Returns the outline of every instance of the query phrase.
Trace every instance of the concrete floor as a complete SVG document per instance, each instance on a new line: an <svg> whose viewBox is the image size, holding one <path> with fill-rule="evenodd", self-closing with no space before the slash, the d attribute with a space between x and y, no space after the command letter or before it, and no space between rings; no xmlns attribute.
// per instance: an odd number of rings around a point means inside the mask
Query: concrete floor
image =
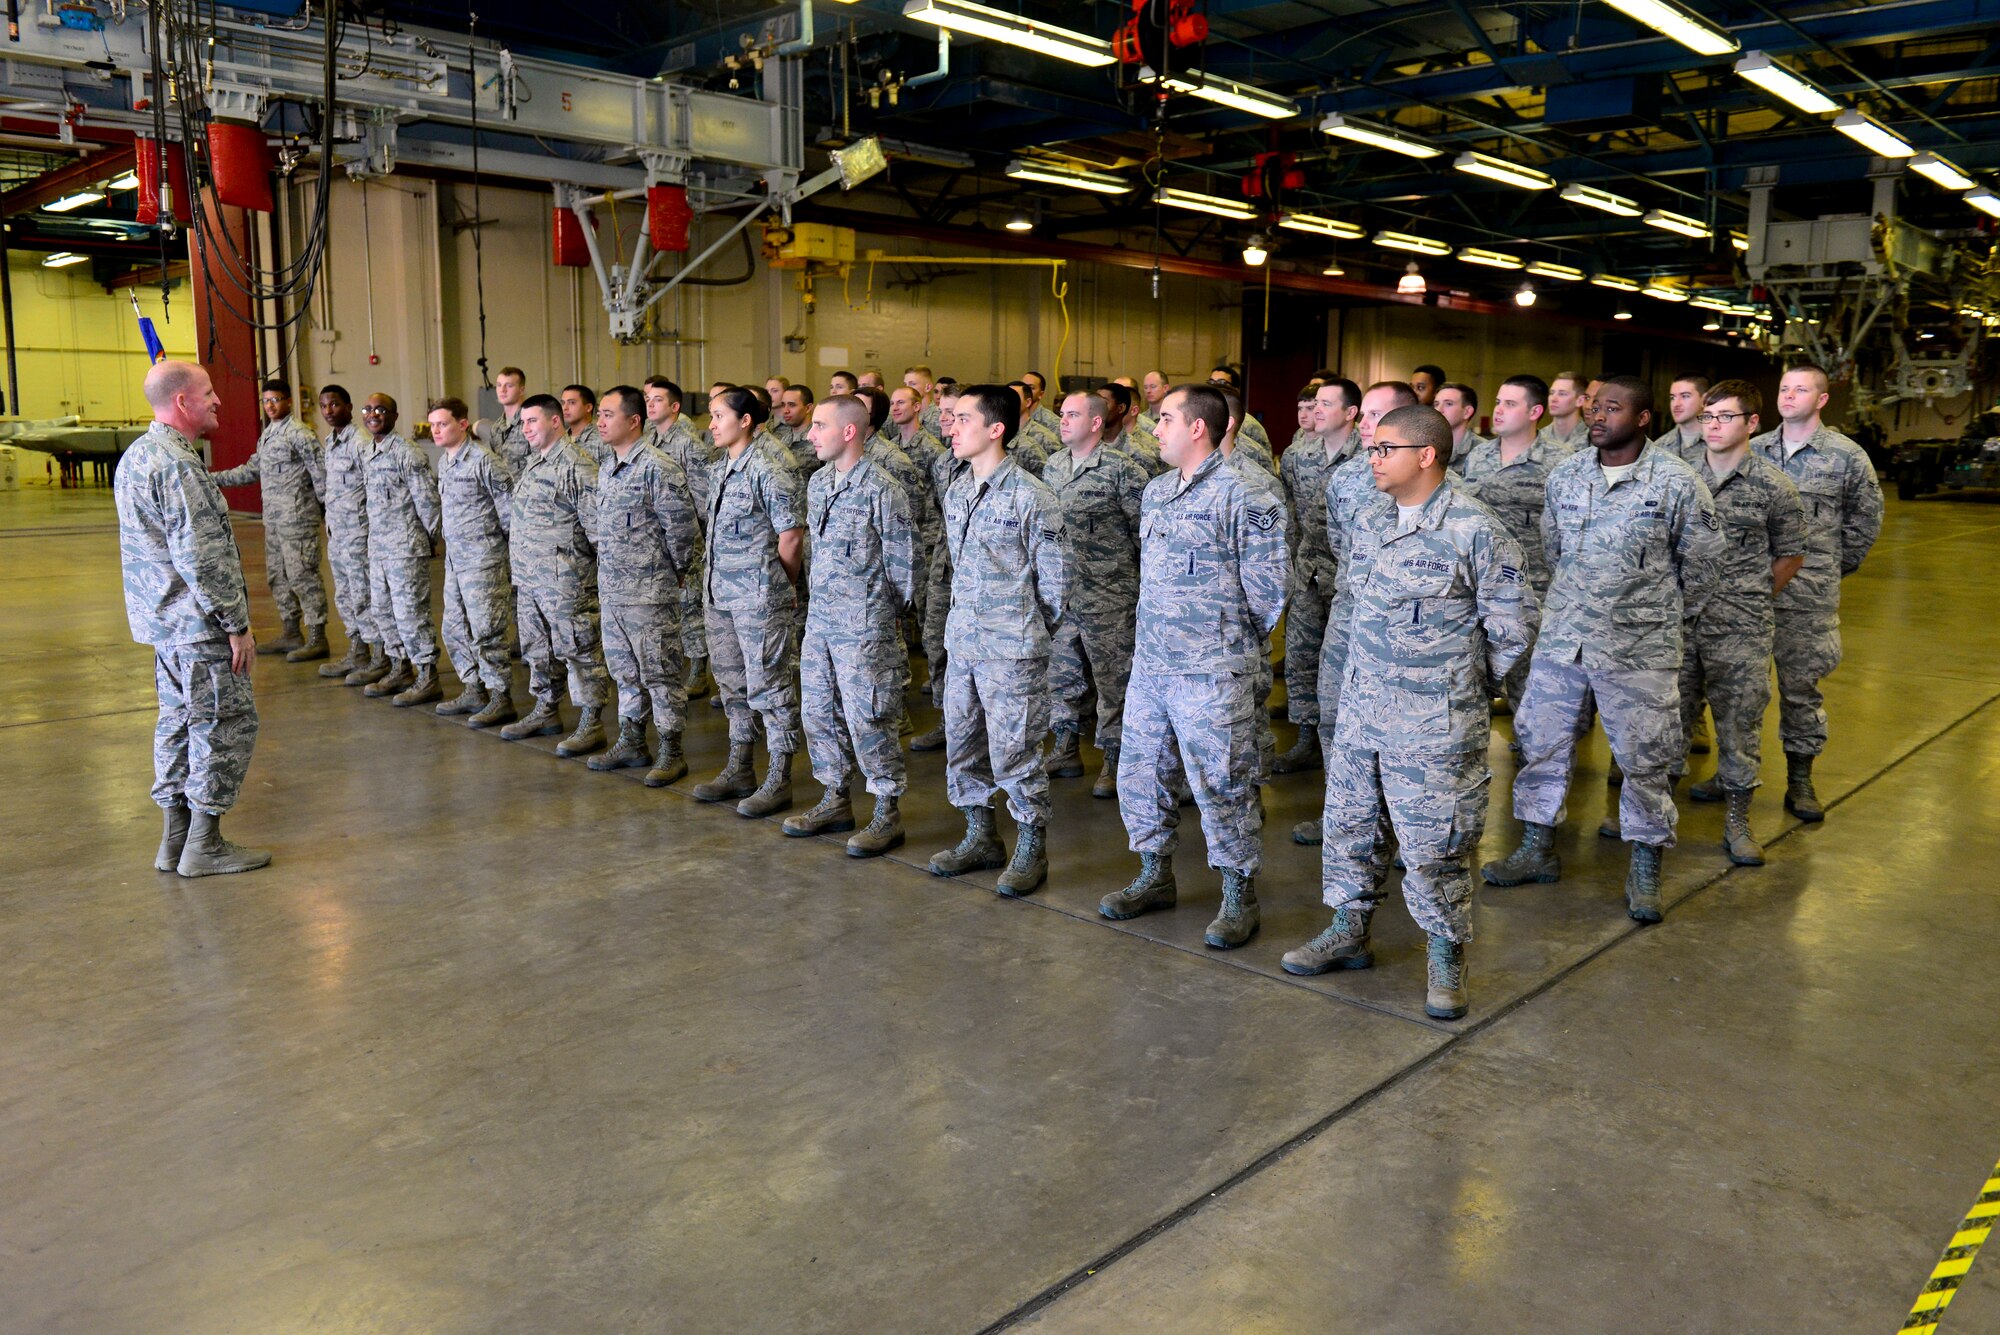
<svg viewBox="0 0 2000 1335"><path fill-rule="evenodd" d="M963 1331L1020 1324L1061 1331L1894 1330L2000 1149L1995 791L2000 779L2000 510L1893 502L1878 552L1847 588L1847 663L1828 685L1836 741L1821 770L1828 823L1800 832L1765 788L1756 812L1773 864L1730 871L1712 806L1685 810L1665 925L1641 931L1622 915L1622 849L1594 835L1604 804L1602 741L1578 780L1560 885L1482 893L1466 1022L1423 1018L1421 938L1392 904L1373 972L1292 980L1277 958L1321 927L1316 855L1284 837L1317 803L1316 775L1279 781L1272 802L1263 935L1227 956L1199 944L1217 896L1191 828L1177 912L1112 926L1094 902L1131 873L1114 805L1060 780L1050 888L1024 903L920 871L957 834L936 755L913 757L908 848L875 865L639 782L378 702L267 657L256 668L263 734L232 834L277 851L268 872L192 883L151 872L149 655L125 633L108 492L0 494L0 728L9 852L0 875L0 1331ZM1975 1266L1945 1329L2000 1330L2000 1257ZM721 716L699 706L688 744L697 781L720 764ZM271 625L256 524L239 526L260 631ZM1487 853L1516 835L1501 800Z"/></svg>

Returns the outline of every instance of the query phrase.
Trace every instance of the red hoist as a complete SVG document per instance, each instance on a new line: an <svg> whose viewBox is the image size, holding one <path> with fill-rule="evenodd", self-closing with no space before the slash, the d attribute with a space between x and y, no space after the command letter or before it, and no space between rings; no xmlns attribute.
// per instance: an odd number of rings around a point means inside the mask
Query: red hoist
<svg viewBox="0 0 2000 1335"><path fill-rule="evenodd" d="M1209 31L1206 17L1196 9L1196 0L1132 0L1132 16L1114 35L1112 41L1114 52L1125 65L1145 65L1157 72L1184 67L1182 62L1169 63L1166 58L1168 49L1196 46L1205 41Z"/></svg>

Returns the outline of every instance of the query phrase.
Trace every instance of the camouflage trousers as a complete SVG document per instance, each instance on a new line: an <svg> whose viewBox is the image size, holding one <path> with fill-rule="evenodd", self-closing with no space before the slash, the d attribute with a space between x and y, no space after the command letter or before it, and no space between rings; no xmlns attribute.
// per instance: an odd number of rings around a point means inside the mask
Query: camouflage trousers
<svg viewBox="0 0 2000 1335"><path fill-rule="evenodd" d="M1299 727L1318 727L1321 719L1320 676L1319 668L1327 626L1330 603L1316 582L1292 588L1285 612L1284 654L1287 671L1287 717Z"/></svg>
<svg viewBox="0 0 2000 1335"><path fill-rule="evenodd" d="M610 678L616 685L619 718L644 720L649 714L661 735L680 734L685 728L687 709L686 674L678 600L664 605L607 603L602 606L602 646Z"/></svg>
<svg viewBox="0 0 2000 1335"><path fill-rule="evenodd" d="M1118 803L1132 851L1172 854L1178 846L1179 806L1177 791L1184 779L1194 796L1207 846L1209 866L1255 875L1261 867L1263 822L1258 800L1259 726L1253 676L1232 674L1168 675L1141 668L1134 673L1127 697L1125 739L1119 756Z"/></svg>
<svg viewBox="0 0 2000 1335"><path fill-rule="evenodd" d="M537 702L555 703L561 694L557 673L558 661L566 667L569 695L576 705L603 708L610 690L599 644L599 613L594 603L565 598L552 591L521 587L518 600L519 629L523 656L528 665L530 688Z"/></svg>
<svg viewBox="0 0 2000 1335"><path fill-rule="evenodd" d="M1705 698L1713 714L1718 778L1727 791L1746 791L1760 785L1762 724L1771 698L1770 643L1760 637L1749 643L1703 643L1695 634L1688 634L1679 679L1681 718L1684 736L1691 736ZM1673 769L1676 776L1685 772L1685 757Z"/></svg>
<svg viewBox="0 0 2000 1335"><path fill-rule="evenodd" d="M1514 723L1523 763L1514 780L1513 812L1520 821L1554 825L1562 820L1578 742L1587 729L1593 696L1614 755L1625 775L1619 796L1620 824L1625 841L1663 847L1674 845L1677 813L1671 789L1673 768L1686 754L1677 671L1666 669L1598 669L1575 663L1552 662L1536 655Z"/></svg>
<svg viewBox="0 0 2000 1335"><path fill-rule="evenodd" d="M371 584L367 556L367 530L364 522L355 532L344 528L329 531L328 556L333 578L335 604L349 643L377 643L380 638L374 626L371 604Z"/></svg>
<svg viewBox="0 0 2000 1335"><path fill-rule="evenodd" d="M162 808L184 803L189 809L220 817L235 805L252 755L259 722L249 676L232 672L227 640L156 647L155 670L159 713L154 738L155 779L150 795Z"/></svg>
<svg viewBox="0 0 2000 1335"><path fill-rule="evenodd" d="M950 805L961 809L989 805L997 788L1006 793L1010 812L1020 824L1046 825L1049 816L1048 779L1043 769L1041 743L1049 728L1048 660L1044 658L966 660L955 655L949 659L944 680L942 707L946 739L946 785Z"/></svg>
<svg viewBox="0 0 2000 1335"><path fill-rule="evenodd" d="M370 603L375 632L389 655L418 664L435 664L439 655L438 639L430 621L432 600L429 557L412 557L370 561Z"/></svg>
<svg viewBox="0 0 2000 1335"><path fill-rule="evenodd" d="M732 747L754 743L757 718L762 717L768 749L773 754L796 755L802 741L798 689L792 672L801 620L793 608L779 605L762 609L732 610L710 603L705 607L712 672L721 692Z"/></svg>
<svg viewBox="0 0 2000 1335"><path fill-rule="evenodd" d="M489 693L506 694L511 690L511 664L506 641L510 586L506 567L501 565L461 572L447 558L444 576L445 603L441 629L446 652L457 676L467 685L482 684Z"/></svg>
<svg viewBox="0 0 2000 1335"><path fill-rule="evenodd" d="M284 623L323 627L328 619L327 602L321 572L320 534L317 523L310 529L276 528L266 525L264 535L267 582L274 603Z"/></svg>
<svg viewBox="0 0 2000 1335"><path fill-rule="evenodd" d="M1269 699L1275 687L1275 673L1270 652L1258 655L1252 679L1253 706L1258 730L1256 784L1261 785L1271 782L1277 750L1276 738L1269 712Z"/></svg>
<svg viewBox="0 0 2000 1335"><path fill-rule="evenodd" d="M1777 609L1773 647L1780 709L1779 736L1786 754L1818 755L1825 749L1828 733L1828 723L1819 682L1834 671L1843 656L1837 609L1796 610Z"/></svg>
<svg viewBox="0 0 2000 1335"><path fill-rule="evenodd" d="M809 629L803 638L800 669L803 732L814 778L828 788L843 788L858 768L869 794L900 797L908 787L899 731L909 679L908 658L899 637L873 643L834 639Z"/></svg>
<svg viewBox="0 0 2000 1335"><path fill-rule="evenodd" d="M1320 648L1317 687L1319 714L1319 728L1324 747L1330 747L1335 730L1341 691L1344 680L1353 606L1352 600L1337 599L1329 604L1326 628ZM1288 662L1287 669L1288 692L1294 686L1293 670Z"/></svg>
<svg viewBox="0 0 2000 1335"><path fill-rule="evenodd" d="M1463 943L1473 939L1470 911L1475 890L1469 865L1483 834L1491 775L1484 751L1425 750L1378 752L1335 744L1325 754L1325 803L1322 827L1322 885L1325 904L1336 908L1356 901L1373 904L1386 898L1386 834L1392 830L1405 867L1402 888L1406 908L1423 932Z"/></svg>
<svg viewBox="0 0 2000 1335"><path fill-rule="evenodd" d="M684 576L684 583L679 605L681 646L684 658L688 660L705 659L709 657L706 623L702 605L702 555L697 551L693 564Z"/></svg>
<svg viewBox="0 0 2000 1335"><path fill-rule="evenodd" d="M946 547L941 543L925 569L925 594L921 625L921 642L925 651L932 681L941 683L943 666L946 662L946 629L951 603L950 587L951 567Z"/></svg>
<svg viewBox="0 0 2000 1335"><path fill-rule="evenodd" d="M1086 617L1073 609L1065 613L1052 638L1049 670L1052 726L1058 729L1077 729L1095 686L1096 744L1109 750L1121 746L1122 725L1135 645L1134 609L1129 606Z"/></svg>

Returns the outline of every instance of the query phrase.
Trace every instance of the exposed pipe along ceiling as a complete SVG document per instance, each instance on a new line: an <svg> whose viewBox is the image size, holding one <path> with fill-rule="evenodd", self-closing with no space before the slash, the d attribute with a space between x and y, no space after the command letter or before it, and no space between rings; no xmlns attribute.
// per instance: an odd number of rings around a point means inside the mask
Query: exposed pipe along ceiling
<svg viewBox="0 0 2000 1335"><path fill-rule="evenodd" d="M260 265L195 224L191 262L221 269L252 324L285 326L307 311L333 170L554 183L561 261L593 269L614 334L637 338L659 298L717 257L729 265L741 229L790 225L794 211L876 230L1252 279L1354 301L1420 301L1495 312L1536 301L1537 316L1607 325L1641 308L1667 334L1807 350L1847 373L1866 370L1881 401L1963 392L1976 377L1981 334L2000 320L1991 256L2000 162L2000 0L1820 0L1791 4L1658 0L1477 5L1457 0L1101 0L1087 4L981 4L966 0L806 0L778 7L618 0L583 11L505 0L470 16L430 5L326 11L281 0L226 9L80 0L24 13L0 70L0 125L10 246L87 257L105 282L138 270L169 283L182 250L163 244L192 221L183 194L274 172L316 200L286 256ZM647 222L631 255L600 252L587 215L595 206L643 197ZM691 254L688 222L713 213L732 219L722 238ZM836 209L806 201L836 181L846 192Z"/></svg>

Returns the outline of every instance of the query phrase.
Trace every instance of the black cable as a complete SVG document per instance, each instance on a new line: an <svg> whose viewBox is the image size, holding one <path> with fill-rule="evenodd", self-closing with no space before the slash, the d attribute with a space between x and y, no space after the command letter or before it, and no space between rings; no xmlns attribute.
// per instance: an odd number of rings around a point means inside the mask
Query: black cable
<svg viewBox="0 0 2000 1335"><path fill-rule="evenodd" d="M478 116L479 86L476 55L476 34L477 14L468 7L468 65L470 80L472 167L474 194L472 228L475 256L475 281L478 308L479 354L476 362L482 378L482 387L491 388L493 383L488 372L487 341L487 318L484 300L482 234L483 230Z"/></svg>

